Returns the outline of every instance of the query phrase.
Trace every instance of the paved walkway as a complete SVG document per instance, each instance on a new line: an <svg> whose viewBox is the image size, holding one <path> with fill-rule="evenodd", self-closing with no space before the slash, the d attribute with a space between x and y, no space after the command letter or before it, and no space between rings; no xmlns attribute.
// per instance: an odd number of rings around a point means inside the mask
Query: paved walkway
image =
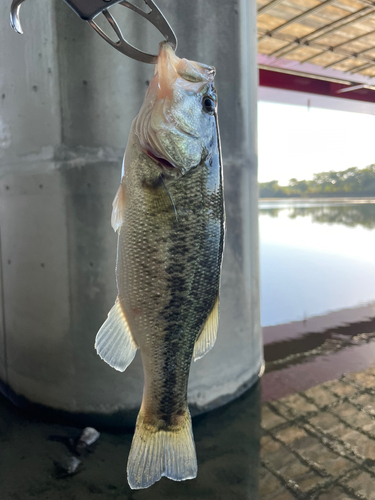
<svg viewBox="0 0 375 500"><path fill-rule="evenodd" d="M260 486L260 500L292 500L296 499L327 500L375 500L375 367L362 372L346 375L337 380L327 382L302 392L271 402L265 403L262 407L262 424Z"/></svg>

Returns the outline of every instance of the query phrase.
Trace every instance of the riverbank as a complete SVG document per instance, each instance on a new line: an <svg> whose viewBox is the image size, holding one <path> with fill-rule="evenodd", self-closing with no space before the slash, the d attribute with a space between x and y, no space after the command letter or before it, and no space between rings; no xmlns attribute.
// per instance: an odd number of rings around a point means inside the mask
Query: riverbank
<svg viewBox="0 0 375 500"><path fill-rule="evenodd" d="M266 364L263 382L262 400L267 401L277 399L293 393L306 390L325 381L338 378L351 371L365 370L375 361L375 302L370 304L354 308L348 308L309 318L303 321L298 321L263 328L264 354Z"/></svg>

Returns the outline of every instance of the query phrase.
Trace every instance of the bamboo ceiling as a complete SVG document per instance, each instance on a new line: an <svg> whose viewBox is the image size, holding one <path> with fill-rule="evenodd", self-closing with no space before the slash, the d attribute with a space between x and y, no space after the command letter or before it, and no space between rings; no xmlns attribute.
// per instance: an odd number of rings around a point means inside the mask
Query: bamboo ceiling
<svg viewBox="0 0 375 500"><path fill-rule="evenodd" d="M356 73L371 77L375 77L375 1L368 0L257 0L258 10L258 52L269 56L314 64L324 68L331 68L350 73Z"/></svg>

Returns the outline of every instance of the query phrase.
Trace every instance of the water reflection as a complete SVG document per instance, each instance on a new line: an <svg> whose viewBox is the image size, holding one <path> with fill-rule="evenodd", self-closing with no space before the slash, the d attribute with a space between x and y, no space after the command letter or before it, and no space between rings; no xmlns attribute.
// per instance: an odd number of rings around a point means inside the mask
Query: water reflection
<svg viewBox="0 0 375 500"><path fill-rule="evenodd" d="M322 206L292 206L288 207L288 217L291 219L302 217L311 216L312 222L320 223L341 224L350 227L355 227L359 225L371 229L375 229L375 204L360 204L356 205L352 204L343 205L333 204ZM287 207L279 208L262 208L262 205L260 204L261 215L267 215L276 219L282 210L286 210Z"/></svg>
<svg viewBox="0 0 375 500"><path fill-rule="evenodd" d="M330 311L353 307L375 301L375 200L283 200L274 202L262 200L259 205L262 325L265 326L288 322L326 313Z"/></svg>

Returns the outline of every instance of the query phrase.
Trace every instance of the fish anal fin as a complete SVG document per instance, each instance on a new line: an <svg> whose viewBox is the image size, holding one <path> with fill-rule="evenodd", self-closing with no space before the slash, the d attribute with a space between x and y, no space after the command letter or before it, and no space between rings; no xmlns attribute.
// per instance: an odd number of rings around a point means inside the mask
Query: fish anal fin
<svg viewBox="0 0 375 500"><path fill-rule="evenodd" d="M160 428L145 422L141 409L137 419L136 427L128 460L127 473L129 486L133 489L141 489L149 487L164 476L175 481L181 481L195 478L197 474L197 461L189 410L187 408L178 428Z"/></svg>
<svg viewBox="0 0 375 500"><path fill-rule="evenodd" d="M219 295L215 302L214 306L209 315L204 326L202 331L198 337L195 343L193 357L194 361L195 361L203 357L214 346L217 336L218 325L219 317Z"/></svg>
<svg viewBox="0 0 375 500"><path fill-rule="evenodd" d="M133 338L124 313L117 298L115 304L110 311L106 320L96 335L95 346L98 355L108 364L115 369L122 372L128 367L134 358L137 349L137 345Z"/></svg>
<svg viewBox="0 0 375 500"><path fill-rule="evenodd" d="M123 184L121 183L118 189L112 204L113 210L112 208L111 223L112 227L115 232L120 228L123 222L124 218L125 194L125 190Z"/></svg>

